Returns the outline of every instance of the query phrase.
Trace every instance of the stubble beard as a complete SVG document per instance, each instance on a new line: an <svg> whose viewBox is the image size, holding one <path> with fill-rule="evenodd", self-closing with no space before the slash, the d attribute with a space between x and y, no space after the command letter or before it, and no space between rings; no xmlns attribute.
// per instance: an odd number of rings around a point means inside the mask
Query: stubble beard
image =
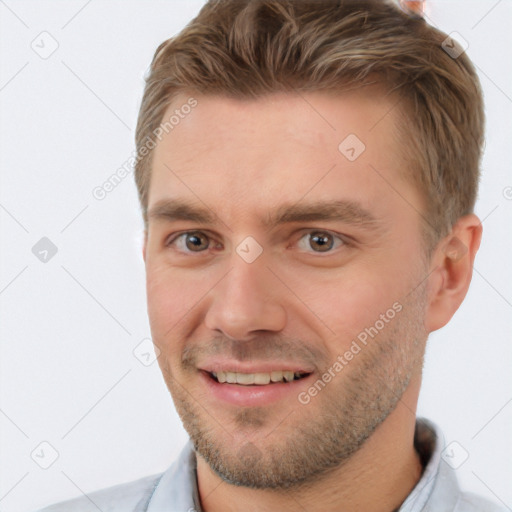
<svg viewBox="0 0 512 512"><path fill-rule="evenodd" d="M192 441L195 450L218 476L231 485L270 490L292 489L310 485L349 460L396 407L415 372L421 372L426 334L418 319L423 318L426 301L426 288L420 287L402 303L403 309L375 338L369 341L347 366L306 406L297 401L288 417L277 428L265 408L242 408L234 414L229 425L255 433L258 429L270 431L256 440L236 444L225 426L226 422L216 415L209 404L201 404L201 398L195 399L164 370L164 377L184 426Z"/></svg>

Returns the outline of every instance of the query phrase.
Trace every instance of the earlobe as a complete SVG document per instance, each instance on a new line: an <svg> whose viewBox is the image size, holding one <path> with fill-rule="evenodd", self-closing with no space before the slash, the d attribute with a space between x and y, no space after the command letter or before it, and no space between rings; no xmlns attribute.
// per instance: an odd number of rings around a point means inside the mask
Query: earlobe
<svg viewBox="0 0 512 512"><path fill-rule="evenodd" d="M460 218L446 237L440 241L432 258L431 272L428 285L428 303L425 321L428 333L445 326L459 307L467 293L471 281L475 256L480 244L482 233L482 226L480 220L473 213Z"/></svg>

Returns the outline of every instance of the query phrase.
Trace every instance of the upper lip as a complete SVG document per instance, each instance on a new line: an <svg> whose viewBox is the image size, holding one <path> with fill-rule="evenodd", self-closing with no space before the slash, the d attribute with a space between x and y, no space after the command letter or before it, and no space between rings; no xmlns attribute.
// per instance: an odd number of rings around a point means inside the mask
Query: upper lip
<svg viewBox="0 0 512 512"><path fill-rule="evenodd" d="M226 372L245 373L249 374L254 373L269 373L273 371L290 371L304 373L312 373L313 369L308 365L283 361L257 362L242 362L234 360L218 359L214 360L212 359L200 366L199 369L210 373L215 372Z"/></svg>

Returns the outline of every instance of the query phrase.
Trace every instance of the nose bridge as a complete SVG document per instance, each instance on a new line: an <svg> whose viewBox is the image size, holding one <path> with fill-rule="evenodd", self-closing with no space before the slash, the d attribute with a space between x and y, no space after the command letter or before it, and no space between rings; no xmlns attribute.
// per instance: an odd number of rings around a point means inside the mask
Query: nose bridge
<svg viewBox="0 0 512 512"><path fill-rule="evenodd" d="M249 263L242 258L238 254L234 253L231 259L231 270L227 276L222 291L222 300L241 314L245 313L253 315L271 302L271 295L268 284L270 272L266 267L263 257L258 258L257 260Z"/></svg>
<svg viewBox="0 0 512 512"><path fill-rule="evenodd" d="M221 331L227 336L238 339L247 338L254 331L264 330L269 331L278 331L284 328L286 321L286 316L284 308L275 293L275 289L272 285L272 274L267 268L263 257L259 257L250 263L236 252L233 252L230 262L230 270L222 281L214 290L213 297L205 321L208 328Z"/></svg>

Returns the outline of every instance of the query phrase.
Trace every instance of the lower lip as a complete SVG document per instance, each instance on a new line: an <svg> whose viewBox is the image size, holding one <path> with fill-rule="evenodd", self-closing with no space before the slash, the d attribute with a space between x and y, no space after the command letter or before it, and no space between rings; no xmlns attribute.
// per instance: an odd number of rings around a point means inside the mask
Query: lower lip
<svg viewBox="0 0 512 512"><path fill-rule="evenodd" d="M211 376L208 372L200 371L200 377L205 384L209 392L218 400L239 406L264 406L283 399L297 398L300 392L306 389L313 374L311 374L298 380L294 380L290 382L274 383L266 385L242 385L236 384L220 383Z"/></svg>

